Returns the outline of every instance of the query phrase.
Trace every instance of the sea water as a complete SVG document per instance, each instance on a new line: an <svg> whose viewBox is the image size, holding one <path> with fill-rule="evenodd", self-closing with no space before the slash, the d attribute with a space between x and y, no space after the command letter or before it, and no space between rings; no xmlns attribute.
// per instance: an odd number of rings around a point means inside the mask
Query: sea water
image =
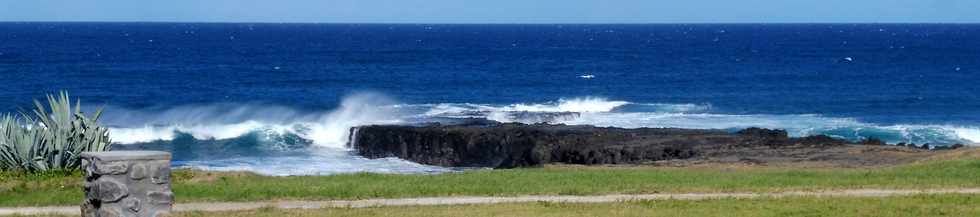
<svg viewBox="0 0 980 217"><path fill-rule="evenodd" d="M175 166L214 170L246 170L271 175L312 175L357 172L402 173L434 173L455 170L418 164L394 158L366 159L352 154L347 144L351 127L369 124L408 124L464 118L483 118L503 122L583 124L631 128L664 127L735 130L751 127L786 129L792 136L825 135L852 140L879 138L891 143L974 144L980 142L980 54L980 25L854 24L499 25L353 24L203 24L181 23L0 23L0 111L15 112L31 108L32 100L63 89L81 100L86 110L105 107L103 123L109 126L115 149L151 149L173 151Z"/></svg>

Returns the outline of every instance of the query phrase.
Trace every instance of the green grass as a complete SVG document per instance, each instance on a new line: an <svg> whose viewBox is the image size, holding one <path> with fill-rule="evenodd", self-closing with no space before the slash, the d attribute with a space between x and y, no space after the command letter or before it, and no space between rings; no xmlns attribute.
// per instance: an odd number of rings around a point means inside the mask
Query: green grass
<svg viewBox="0 0 980 217"><path fill-rule="evenodd" d="M553 203L530 203L487 205L383 207L360 209L326 209L312 210L278 209L268 208L250 211L230 212L199 212L181 213L175 216L191 217L284 216L388 216L411 217L468 216L474 217L493 216L576 217L583 216L652 216L675 217L750 216L771 217L792 216L832 216L836 217L855 216L901 216L918 217L941 216L980 216L980 196L972 195L921 195L919 196L876 198L812 198L752 199L727 199L700 201L641 201L621 203L587 204Z"/></svg>
<svg viewBox="0 0 980 217"><path fill-rule="evenodd" d="M821 216L846 217L855 216L923 217L942 216L980 216L980 195L941 194L878 198L808 197L745 199L726 199L695 201L638 201L618 203L577 204L569 203L549 203L545 202L483 205L417 206L358 208L304 209L287 209L265 208L255 210L228 212L188 212L175 214L176 217L242 217L246 216L267 217L290 216L339 216L362 217L373 216L422 217L465 216L478 217L501 216L567 217L606 216L695 217L747 216L771 217L794 216L814 217Z"/></svg>
<svg viewBox="0 0 980 217"><path fill-rule="evenodd" d="M180 170L174 172L173 186L178 202L211 201L313 200L449 196L576 195L702 192L775 192L779 191L872 188L905 189L980 187L980 159L972 158L929 162L886 168L864 169L815 169L752 167L657 168L653 167L555 167L501 170L485 170L435 175L405 175L355 174L323 176L270 177L241 173L214 173ZM56 174L29 175L6 172L0 174L0 206L77 205L82 199L80 174L74 173L70 175Z"/></svg>

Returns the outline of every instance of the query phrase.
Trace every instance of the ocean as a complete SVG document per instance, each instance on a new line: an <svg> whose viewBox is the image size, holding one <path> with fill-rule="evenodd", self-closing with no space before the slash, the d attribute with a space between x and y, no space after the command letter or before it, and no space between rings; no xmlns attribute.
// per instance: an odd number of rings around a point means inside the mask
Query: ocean
<svg viewBox="0 0 980 217"><path fill-rule="evenodd" d="M980 138L980 42L980 25L940 24L662 24L640 25L449 25L408 24L246 24L164 23L0 23L0 111L15 112L31 108L33 100L63 89L80 99L85 109L106 108L102 122L110 127L115 149L154 149L174 152L174 166L213 170L244 170L270 175L319 175L356 172L401 173L434 173L458 170L417 164L395 158L367 159L351 154L346 145L351 127L368 124L412 124L482 118L504 122L583 124L629 128L666 127L736 130L749 127L784 128L793 136L824 135L853 140L880 138L890 143L977 144Z"/></svg>

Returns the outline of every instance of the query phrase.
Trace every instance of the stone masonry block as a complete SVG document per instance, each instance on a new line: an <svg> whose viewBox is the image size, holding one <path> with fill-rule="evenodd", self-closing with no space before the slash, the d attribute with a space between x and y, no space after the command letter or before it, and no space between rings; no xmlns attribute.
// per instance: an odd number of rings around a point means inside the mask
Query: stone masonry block
<svg viewBox="0 0 980 217"><path fill-rule="evenodd" d="M104 217L115 216L126 216L149 217L171 213L174 201L174 196L171 190L170 179L170 166L171 154L166 152L152 151L111 151L109 152L85 152L81 154L82 160L82 168L86 175L84 184L85 198L81 206L82 216Z"/></svg>

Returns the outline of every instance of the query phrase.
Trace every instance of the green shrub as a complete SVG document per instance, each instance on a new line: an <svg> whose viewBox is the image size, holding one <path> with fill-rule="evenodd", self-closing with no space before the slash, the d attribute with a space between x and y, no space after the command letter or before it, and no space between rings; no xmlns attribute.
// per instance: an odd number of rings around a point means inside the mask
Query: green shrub
<svg viewBox="0 0 980 217"><path fill-rule="evenodd" d="M35 108L32 114L24 114L18 115L6 114L0 117L0 170L20 170L28 172L35 172L57 170L74 170L79 168L80 164L79 153L89 151L108 151L111 147L108 129L99 125L97 120L101 117L102 109L97 110L92 116L87 116L81 112L79 102L73 107L67 93L62 91L58 97L51 95L47 96L48 104L47 108L40 102L35 100Z"/></svg>

